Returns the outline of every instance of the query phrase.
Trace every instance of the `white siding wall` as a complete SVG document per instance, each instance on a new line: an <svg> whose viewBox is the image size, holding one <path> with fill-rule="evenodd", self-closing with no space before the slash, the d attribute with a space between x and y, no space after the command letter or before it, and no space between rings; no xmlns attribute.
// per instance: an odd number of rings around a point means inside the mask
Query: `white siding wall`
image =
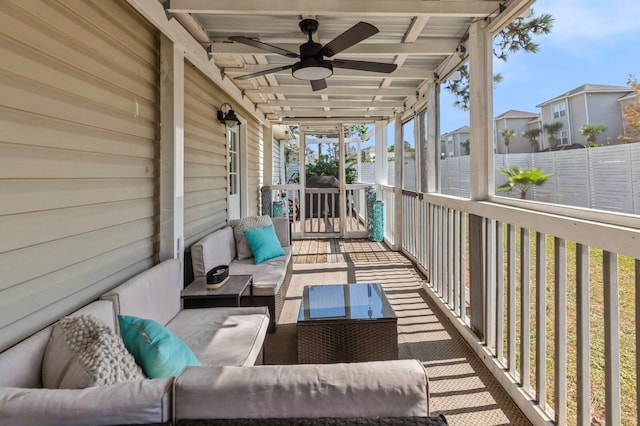
<svg viewBox="0 0 640 426"><path fill-rule="evenodd" d="M227 191L226 144L225 127L217 121L217 110L223 102L219 89L188 62L185 64L184 161L184 191L184 219L185 247L188 247L209 233L225 225L227 218Z"/></svg>
<svg viewBox="0 0 640 426"><path fill-rule="evenodd" d="M151 266L156 260L157 207L154 198L157 188L156 172L158 128L158 35L123 2L101 1L6 1L0 1L0 235L0 351L57 318L88 302L122 281Z"/></svg>

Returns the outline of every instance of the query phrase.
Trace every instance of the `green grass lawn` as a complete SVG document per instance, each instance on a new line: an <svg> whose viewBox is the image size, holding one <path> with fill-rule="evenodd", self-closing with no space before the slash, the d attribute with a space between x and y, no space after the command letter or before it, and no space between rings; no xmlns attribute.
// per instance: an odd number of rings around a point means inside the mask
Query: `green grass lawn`
<svg viewBox="0 0 640 426"><path fill-rule="evenodd" d="M618 262L620 337L621 392L622 419L624 425L636 425L636 366L635 335L636 331L635 316L635 259L619 255ZM589 249L590 314L590 352L591 414L592 418L604 424L605 403L604 340L604 293L602 271L602 250ZM576 243L567 242L567 349L568 353L567 374L567 407L569 424L576 424L577 408L577 392L576 291ZM547 401L550 406L554 407L554 364L555 360L554 335L555 314L554 255L554 237L547 237L546 306L547 396ZM536 330L535 233L530 233L530 272L531 286L530 303L531 333L531 384L535 388ZM521 316L520 295L520 230L516 229L516 301L517 369L520 361L520 320ZM506 274L507 262L505 253L504 271L505 275L504 311L505 315L504 328L505 332L504 349L505 357L508 353L506 332L507 292ZM505 230L505 251L507 246Z"/></svg>

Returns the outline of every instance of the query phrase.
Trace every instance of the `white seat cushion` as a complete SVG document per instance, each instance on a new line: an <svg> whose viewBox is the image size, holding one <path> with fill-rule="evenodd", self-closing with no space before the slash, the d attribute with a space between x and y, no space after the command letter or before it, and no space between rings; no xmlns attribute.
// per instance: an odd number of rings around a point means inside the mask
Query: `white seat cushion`
<svg viewBox="0 0 640 426"><path fill-rule="evenodd" d="M248 307L240 308L188 309L181 311L166 327L183 340L192 350L203 365L214 366L249 366L254 365L262 349L269 323L269 315L266 307Z"/></svg>
<svg viewBox="0 0 640 426"><path fill-rule="evenodd" d="M287 271L287 265L291 260L292 251L291 247L282 247L286 254L282 256L262 262L256 266L253 259L239 260L234 260L229 266L229 271L230 275L253 275L253 295L264 295L271 296L277 293L285 279Z"/></svg>

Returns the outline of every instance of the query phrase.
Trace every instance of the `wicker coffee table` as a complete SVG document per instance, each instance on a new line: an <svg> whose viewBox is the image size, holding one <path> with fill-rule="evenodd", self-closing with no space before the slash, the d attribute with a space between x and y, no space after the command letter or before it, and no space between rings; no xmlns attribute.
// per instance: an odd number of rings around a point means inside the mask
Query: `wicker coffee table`
<svg viewBox="0 0 640 426"><path fill-rule="evenodd" d="M377 283L351 284L304 286L297 324L298 356L298 363L323 363L356 362L398 359L397 317L389 303L381 285Z"/></svg>

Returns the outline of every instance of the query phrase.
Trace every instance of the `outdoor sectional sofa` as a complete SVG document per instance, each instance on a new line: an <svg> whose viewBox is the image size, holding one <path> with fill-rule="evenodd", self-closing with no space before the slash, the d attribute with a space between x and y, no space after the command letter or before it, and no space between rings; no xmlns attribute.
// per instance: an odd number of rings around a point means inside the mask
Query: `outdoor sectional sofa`
<svg viewBox="0 0 640 426"><path fill-rule="evenodd" d="M293 263L289 220L285 218L271 218L267 216L260 217L249 217L244 219L259 221L265 221L273 224L276 235L285 254L255 265L253 257L240 256L243 249L236 244L239 237L234 234L234 227L229 225L215 231L193 244L190 250L194 279L204 278L209 270L220 265L229 265L229 275L253 275L253 292L251 297L242 298L242 304L253 306L267 306L271 317L270 332L274 332L282 310L286 294L291 280Z"/></svg>
<svg viewBox="0 0 640 426"><path fill-rule="evenodd" d="M185 367L174 377L150 379L79 389L43 389L43 360L54 326L47 327L0 354L0 425L153 424L265 424L264 419L273 424L301 424L296 418L312 418L304 424L326 423L326 417L334 420L358 417L367 424L399 424L403 423L380 423L383 419L406 420L414 424L435 424L429 417L428 380L422 365L417 360L409 360L346 364L275 366L253 365L259 362L269 320L268 310L264 307L212 308L182 310L180 302L179 260L168 260L127 281L71 315L91 314L118 331L118 314L154 319L180 337L196 354L202 365Z"/></svg>

